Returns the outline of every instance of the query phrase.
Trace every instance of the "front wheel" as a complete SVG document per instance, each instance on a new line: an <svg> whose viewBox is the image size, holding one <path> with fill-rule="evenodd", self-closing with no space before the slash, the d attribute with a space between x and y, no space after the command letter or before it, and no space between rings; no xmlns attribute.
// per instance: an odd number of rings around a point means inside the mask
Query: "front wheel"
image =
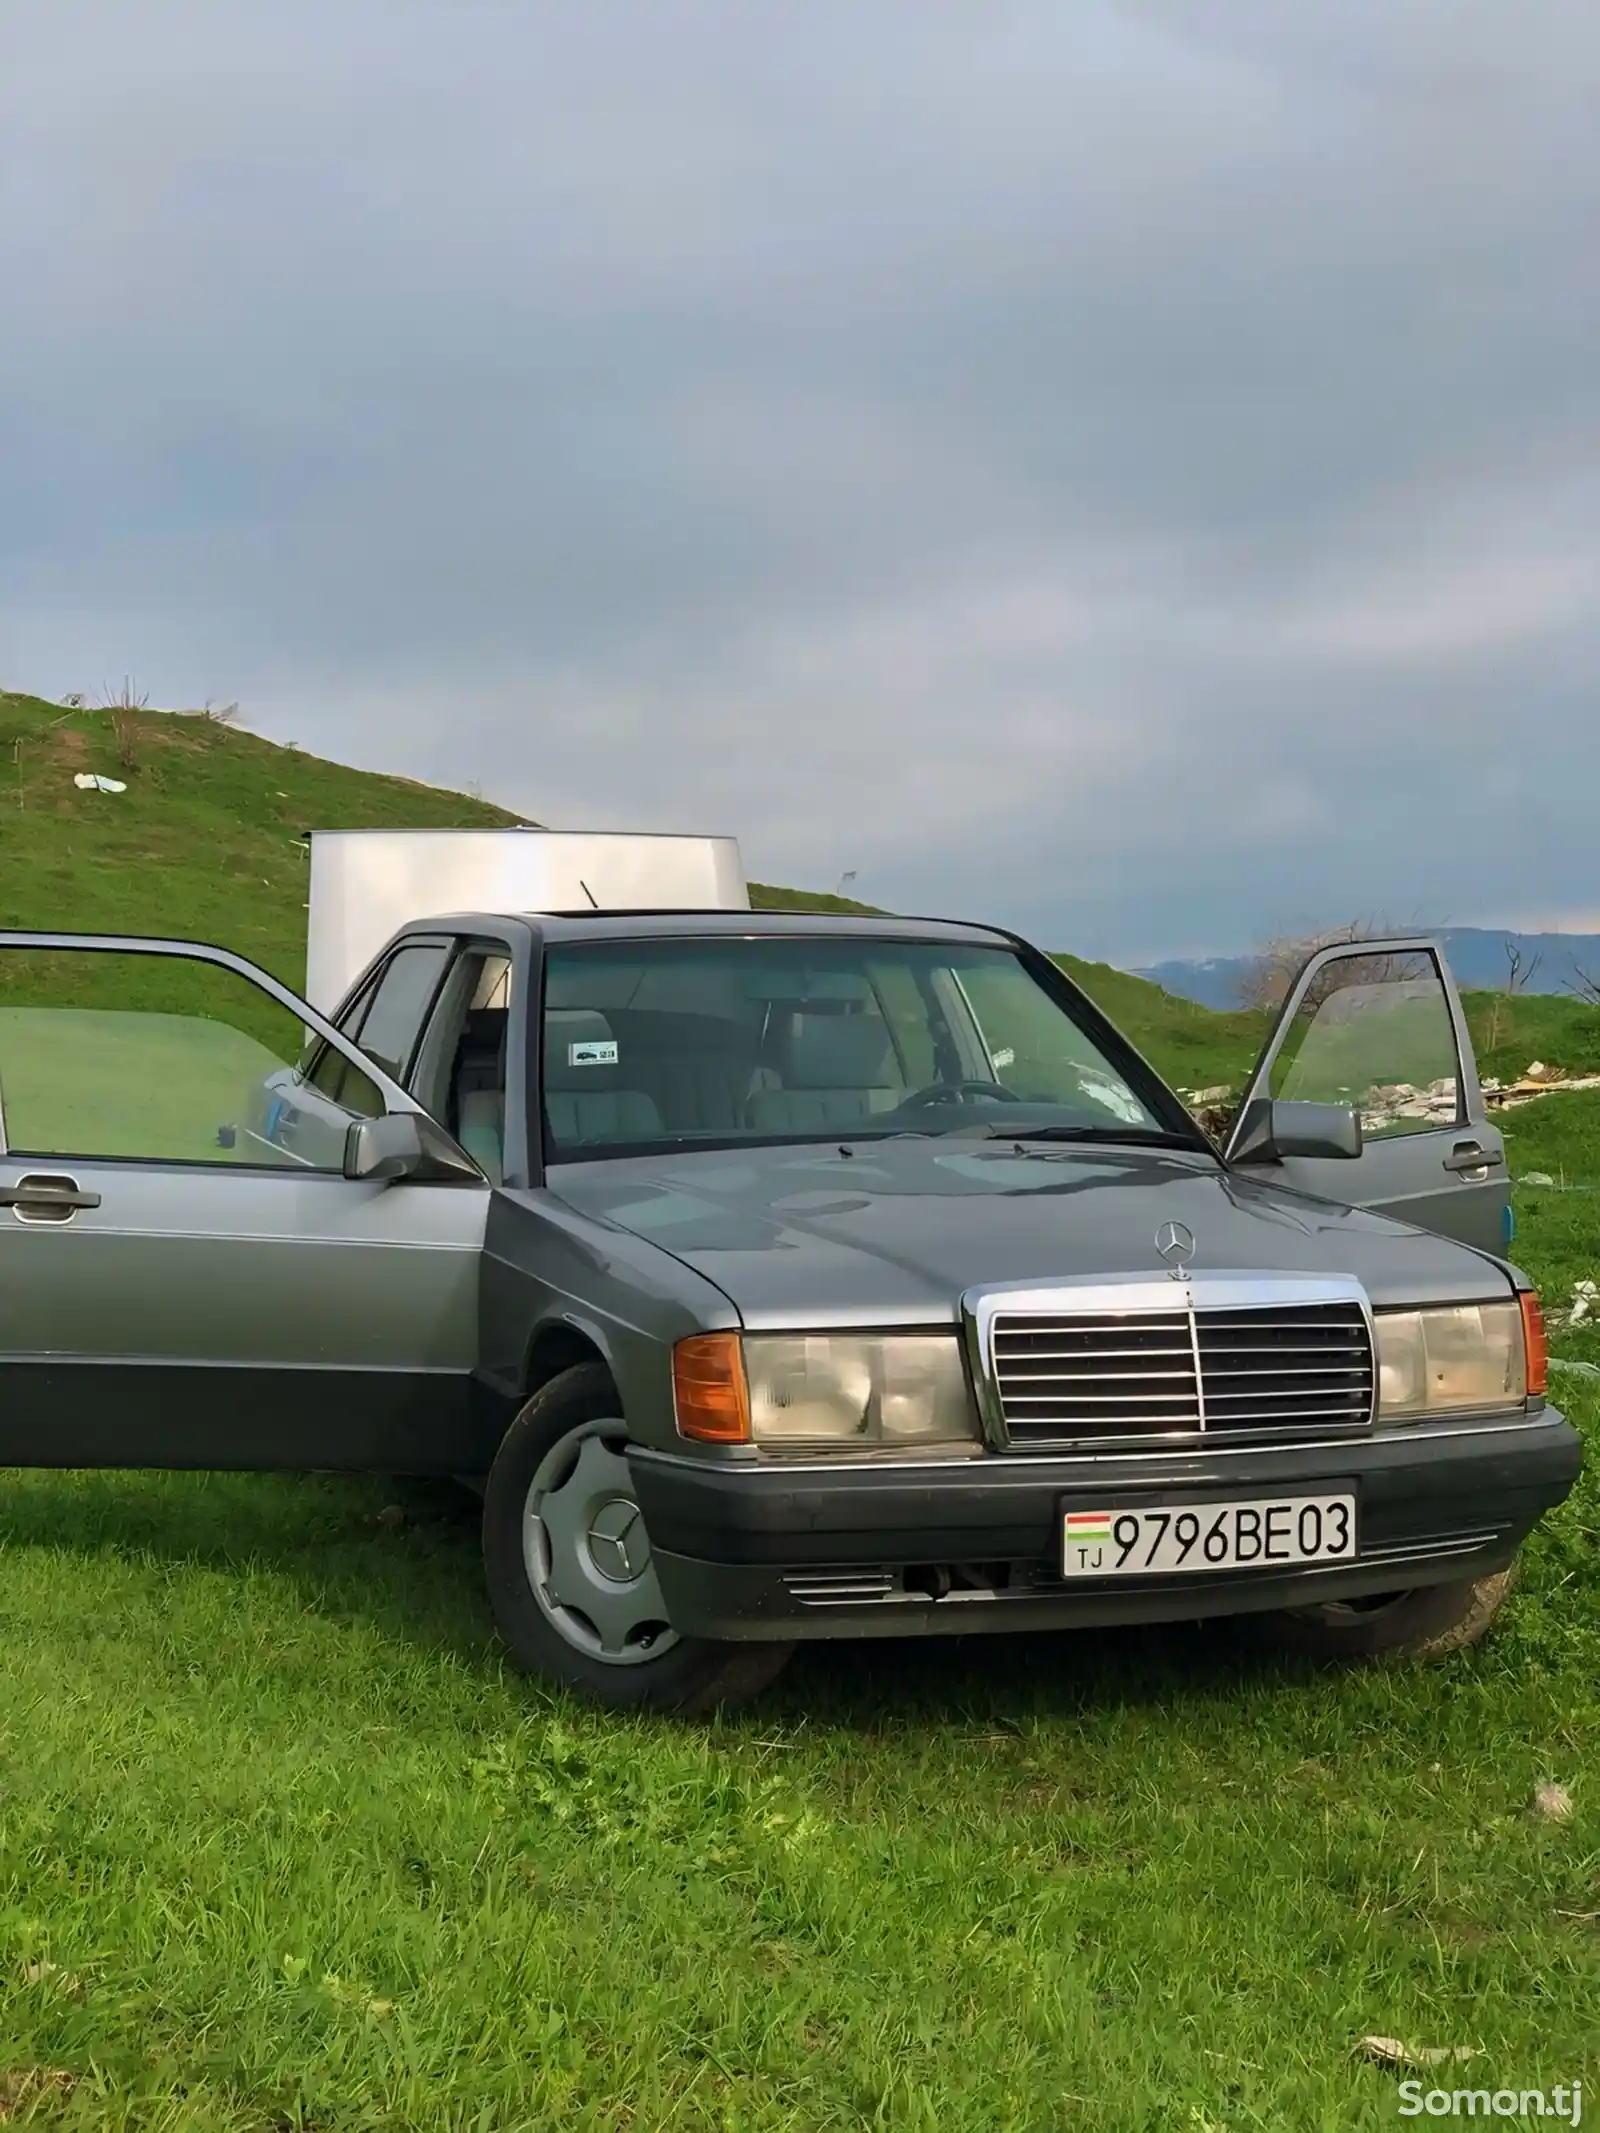
<svg viewBox="0 0 1600 2133"><path fill-rule="evenodd" d="M1482 1578L1239 1618L1239 1626L1255 1641L1313 1659L1354 1664L1386 1661L1420 1663L1440 1658L1478 1642L1485 1635L1517 1582L1518 1568L1514 1566Z"/></svg>
<svg viewBox="0 0 1600 2133"><path fill-rule="evenodd" d="M603 1364L569 1368L534 1394L511 1425L491 1469L484 1496L482 1532L487 1584L496 1621L519 1670L572 1688L612 1708L697 1713L748 1698L777 1676L793 1647L783 1643L729 1643L680 1636L670 1625L626 1458L626 1433L615 1388Z"/></svg>

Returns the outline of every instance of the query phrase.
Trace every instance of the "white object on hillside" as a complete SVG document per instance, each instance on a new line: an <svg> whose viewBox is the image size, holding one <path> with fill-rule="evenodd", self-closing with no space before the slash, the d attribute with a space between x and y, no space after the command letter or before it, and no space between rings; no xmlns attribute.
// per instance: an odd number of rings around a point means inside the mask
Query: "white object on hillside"
<svg viewBox="0 0 1600 2133"><path fill-rule="evenodd" d="M96 790L109 793L124 793L127 789L125 782L96 774L80 772L74 776L74 785L81 790Z"/></svg>
<svg viewBox="0 0 1600 2133"><path fill-rule="evenodd" d="M326 1013L338 1005L357 976L400 927L411 921L462 912L527 913L616 909L749 910L749 900L737 840L730 837L610 832L578 833L512 828L499 830L339 831L312 833L307 953L307 998Z"/></svg>

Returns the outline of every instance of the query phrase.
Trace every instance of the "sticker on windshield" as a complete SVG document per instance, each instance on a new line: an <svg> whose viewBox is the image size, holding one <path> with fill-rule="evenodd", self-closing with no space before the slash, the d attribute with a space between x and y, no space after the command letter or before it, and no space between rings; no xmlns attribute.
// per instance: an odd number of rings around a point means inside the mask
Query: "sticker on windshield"
<svg viewBox="0 0 1600 2133"><path fill-rule="evenodd" d="M1004 1047L991 1054L991 1065L993 1070L997 1071L1015 1064L1015 1052L1013 1047Z"/></svg>
<svg viewBox="0 0 1600 2133"><path fill-rule="evenodd" d="M585 1040L570 1043L568 1049L569 1064L574 1067L615 1065L618 1061L618 1043L614 1040Z"/></svg>

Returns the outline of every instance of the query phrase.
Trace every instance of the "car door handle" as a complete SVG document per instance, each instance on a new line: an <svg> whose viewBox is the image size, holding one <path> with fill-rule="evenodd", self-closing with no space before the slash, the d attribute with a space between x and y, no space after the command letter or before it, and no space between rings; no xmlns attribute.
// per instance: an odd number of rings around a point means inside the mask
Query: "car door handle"
<svg viewBox="0 0 1600 2133"><path fill-rule="evenodd" d="M82 1190L75 1179L63 1175L29 1174L12 1185L0 1185L0 1207L10 1206L21 1220L65 1221L81 1210L101 1206L101 1194Z"/></svg>
<svg viewBox="0 0 1600 2133"><path fill-rule="evenodd" d="M1502 1166L1505 1159L1502 1153L1485 1149L1475 1143L1460 1143L1443 1160L1443 1166L1448 1172L1480 1177L1486 1176L1491 1168Z"/></svg>

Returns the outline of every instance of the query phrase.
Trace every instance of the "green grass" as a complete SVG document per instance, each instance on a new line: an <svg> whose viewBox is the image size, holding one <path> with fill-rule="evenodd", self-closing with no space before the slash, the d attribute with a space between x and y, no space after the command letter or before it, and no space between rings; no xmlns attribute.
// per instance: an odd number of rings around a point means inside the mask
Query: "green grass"
<svg viewBox="0 0 1600 2133"><path fill-rule="evenodd" d="M1600 1327L1591 1320L1574 1328L1560 1322L1570 1312L1574 1284L1581 1280L1600 1281L1600 1091L1548 1096L1506 1112L1501 1120L1511 1177L1518 1182L1532 1172L1552 1177L1555 1187L1514 1186L1518 1228L1512 1254L1538 1284L1544 1299L1553 1351L1600 1367Z"/></svg>
<svg viewBox="0 0 1600 2133"><path fill-rule="evenodd" d="M24 1475L6 1480L0 1738L0 1952L7 2068L71 2074L76 2087L39 2094L38 2122L64 2127L267 2133L268 2128L790 2128L1341 2128L1392 2123L1396 2079L1351 2057L1363 2033L1475 2048L1494 2087L1596 2074L1600 1804L1588 1779L1600 1741L1595 1478L1534 1542L1525 1592L1490 1645L1434 1670L1335 1677L1246 1658L1219 1631L1140 1632L806 1652L760 1705L708 1728L622 1721L548 1702L502 1671L479 1596L472 1525L423 1515L385 1527L380 1485L328 1479ZM1525 1812L1536 1783L1572 1786L1574 1819L1546 1824Z"/></svg>
<svg viewBox="0 0 1600 2133"><path fill-rule="evenodd" d="M1600 1006L1563 995L1506 995L1471 993L1464 999L1481 1073L1509 1084L1519 1079L1536 1059L1575 1075L1600 1073Z"/></svg>

